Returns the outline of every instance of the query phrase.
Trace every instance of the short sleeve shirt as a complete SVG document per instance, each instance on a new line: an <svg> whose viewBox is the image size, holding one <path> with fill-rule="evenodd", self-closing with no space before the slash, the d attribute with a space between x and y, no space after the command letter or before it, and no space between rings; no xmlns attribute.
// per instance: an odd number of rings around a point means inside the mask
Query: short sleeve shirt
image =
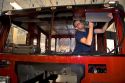
<svg viewBox="0 0 125 83"><path fill-rule="evenodd" d="M83 32L81 31L76 31L75 37L76 43L75 48L73 53L76 54L80 54L91 53L89 52L93 51L93 47L94 49L93 45L93 41L91 46L89 46L80 42L81 38L83 38L83 37L87 38L88 34L88 31L90 30L86 29L87 30Z"/></svg>

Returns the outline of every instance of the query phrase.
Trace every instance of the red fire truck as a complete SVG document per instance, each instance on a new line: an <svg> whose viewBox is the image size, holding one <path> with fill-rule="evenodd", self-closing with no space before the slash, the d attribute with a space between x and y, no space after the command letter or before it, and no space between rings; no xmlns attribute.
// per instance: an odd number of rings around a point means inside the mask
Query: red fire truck
<svg viewBox="0 0 125 83"><path fill-rule="evenodd" d="M117 2L113 3L100 4L84 5L69 5L61 6L45 7L28 9L3 11L0 16L0 83L125 83L125 54L125 34L124 17L125 15L123 7ZM74 37L75 33L75 30L72 23L74 19L79 16L82 17L83 20L85 20L85 26L88 26L88 20L93 19L94 24L94 28L101 28L107 22L109 22L109 25L106 30L104 34L94 34L94 48L95 52L87 54L72 54L75 46L75 41ZM112 12L113 19L108 18L107 15Z"/></svg>

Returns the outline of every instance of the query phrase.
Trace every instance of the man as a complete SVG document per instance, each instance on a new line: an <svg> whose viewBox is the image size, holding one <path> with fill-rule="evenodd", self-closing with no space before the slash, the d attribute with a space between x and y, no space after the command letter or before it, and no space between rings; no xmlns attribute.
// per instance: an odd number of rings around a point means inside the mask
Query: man
<svg viewBox="0 0 125 83"><path fill-rule="evenodd" d="M105 24L102 29L93 29L94 25L92 21L89 22L88 29L85 28L85 26L81 20L74 20L73 23L74 28L75 26L76 32L75 37L76 41L76 45L73 53L76 54L87 54L92 52L93 50L94 52L93 48L94 50L93 39L93 33L96 33L94 34L99 33L104 33L108 26L108 23ZM112 17L113 19L112 14L107 15L112 19Z"/></svg>

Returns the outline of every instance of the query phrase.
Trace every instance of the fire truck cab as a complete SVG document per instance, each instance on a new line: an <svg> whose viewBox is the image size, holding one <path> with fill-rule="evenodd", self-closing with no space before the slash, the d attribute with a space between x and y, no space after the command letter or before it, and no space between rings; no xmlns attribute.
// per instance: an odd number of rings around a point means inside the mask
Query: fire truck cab
<svg viewBox="0 0 125 83"><path fill-rule="evenodd" d="M0 83L124 83L125 81L124 77L125 77L124 67L125 63L125 34L124 17L125 15L123 7L117 2L115 3L96 4L90 5L76 5L45 7L28 9L20 10L15 10L3 11L0 17ZM94 34L94 52L87 54L72 54L75 46L75 40L74 36L75 34L75 30L73 26L73 20L80 16L83 21L86 27L88 26L88 22L92 19L94 23L94 29L98 28L102 28L105 24L105 23L109 22L108 26L105 32L101 34ZM113 19L111 19L107 16L110 12L113 16Z"/></svg>

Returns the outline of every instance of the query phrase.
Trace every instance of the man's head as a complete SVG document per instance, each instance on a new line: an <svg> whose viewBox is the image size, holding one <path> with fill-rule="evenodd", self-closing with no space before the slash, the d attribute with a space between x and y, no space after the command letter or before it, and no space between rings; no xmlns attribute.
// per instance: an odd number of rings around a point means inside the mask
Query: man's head
<svg viewBox="0 0 125 83"><path fill-rule="evenodd" d="M82 21L83 20L74 20L73 23L73 27L74 25L75 29L82 30L80 29L84 29L84 25Z"/></svg>

